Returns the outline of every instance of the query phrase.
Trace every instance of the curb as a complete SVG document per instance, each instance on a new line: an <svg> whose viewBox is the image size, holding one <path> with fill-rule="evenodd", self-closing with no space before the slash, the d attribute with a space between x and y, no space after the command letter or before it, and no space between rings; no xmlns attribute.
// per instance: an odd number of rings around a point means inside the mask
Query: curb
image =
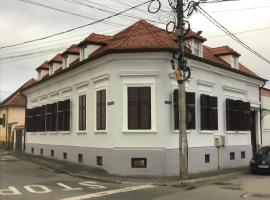
<svg viewBox="0 0 270 200"><path fill-rule="evenodd" d="M46 161L42 162L37 159L30 157L25 156L24 153L20 153L20 154L12 152L8 152L11 154L17 157L19 157L30 160L31 162L44 166L48 168L53 169L59 172L67 174L74 177L77 177L85 179L90 179L103 182L119 184L141 184L142 182L143 181L121 180L120 180L116 178L104 178L96 176L86 175L75 173L73 173L67 170L51 165L46 163ZM239 175L243 174L247 171L239 171L235 172L218 175L205 177L201 178L197 178L180 181L155 181L155 180L147 182L147 181L143 182L143 184L149 184L159 186L178 186L186 184L191 184L203 182L207 181L211 181L220 179L233 177ZM123 179L125 179L124 176Z"/></svg>

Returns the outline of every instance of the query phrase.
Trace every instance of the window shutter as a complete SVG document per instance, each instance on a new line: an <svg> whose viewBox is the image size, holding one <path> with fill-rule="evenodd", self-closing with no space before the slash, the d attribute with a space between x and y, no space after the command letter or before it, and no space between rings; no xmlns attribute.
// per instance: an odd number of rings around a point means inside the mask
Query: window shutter
<svg viewBox="0 0 270 200"><path fill-rule="evenodd" d="M102 90L100 96L101 94L101 102L100 100L101 106L101 118L100 122L101 122L100 126L101 130L106 130L106 90Z"/></svg>
<svg viewBox="0 0 270 200"><path fill-rule="evenodd" d="M200 97L201 115L201 130L207 130L207 122L208 120L207 121L208 111L207 107L208 101L208 97L207 95L203 95L203 93Z"/></svg>
<svg viewBox="0 0 270 200"><path fill-rule="evenodd" d="M69 131L70 129L70 99L66 100L64 102L64 131Z"/></svg>
<svg viewBox="0 0 270 200"><path fill-rule="evenodd" d="M0 125L3 125L3 118L0 118Z"/></svg>
<svg viewBox="0 0 270 200"><path fill-rule="evenodd" d="M52 131L56 131L57 129L57 102L56 102L52 104L52 108L53 112L52 117Z"/></svg>
<svg viewBox="0 0 270 200"><path fill-rule="evenodd" d="M139 107L140 105L140 129L151 129L151 88L149 87L142 87L141 86L139 96L140 100L139 103L140 101Z"/></svg>
<svg viewBox="0 0 270 200"><path fill-rule="evenodd" d="M31 132L32 124L31 125L32 120L31 122L32 114L32 109L26 109L26 122L25 123L26 127L24 128L26 128L26 132Z"/></svg>
<svg viewBox="0 0 270 200"><path fill-rule="evenodd" d="M139 88L137 87L129 87L128 90L128 129L139 129Z"/></svg>
<svg viewBox="0 0 270 200"><path fill-rule="evenodd" d="M231 124L232 116L232 101L230 99L226 99L226 130L228 131L232 130L232 122Z"/></svg>
<svg viewBox="0 0 270 200"><path fill-rule="evenodd" d="M86 130L86 95L82 95L80 96L79 97L79 130Z"/></svg>
<svg viewBox="0 0 270 200"><path fill-rule="evenodd" d="M195 108L195 93L190 92L186 92L186 123L187 129L195 129L196 125L196 121Z"/></svg>
<svg viewBox="0 0 270 200"><path fill-rule="evenodd" d="M57 124L57 130L62 131L64 130L64 116L65 106L65 102L63 101L59 101L58 103L57 118L58 123Z"/></svg>
<svg viewBox="0 0 270 200"><path fill-rule="evenodd" d="M179 113L178 98L178 91L176 88L173 93L173 100L174 116L174 129L177 130L179 129Z"/></svg>
<svg viewBox="0 0 270 200"><path fill-rule="evenodd" d="M46 128L46 107L44 104L41 108L41 130L39 131L44 132Z"/></svg>
<svg viewBox="0 0 270 200"><path fill-rule="evenodd" d="M210 117L209 115L210 122L209 129L212 130L218 130L218 105L217 101L218 103L218 98L216 97L210 97L210 102L209 111Z"/></svg>
<svg viewBox="0 0 270 200"><path fill-rule="evenodd" d="M250 124L251 123L250 118L251 117L250 112L250 102L244 102L244 119L245 123L244 130L249 130L251 129Z"/></svg>
<svg viewBox="0 0 270 200"><path fill-rule="evenodd" d="M128 129L151 129L151 88L149 87L129 87L128 90Z"/></svg>

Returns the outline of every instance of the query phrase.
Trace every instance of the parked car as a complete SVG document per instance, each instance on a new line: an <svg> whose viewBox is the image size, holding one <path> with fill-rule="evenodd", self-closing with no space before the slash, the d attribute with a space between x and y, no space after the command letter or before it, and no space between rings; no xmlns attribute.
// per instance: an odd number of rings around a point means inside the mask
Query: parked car
<svg viewBox="0 0 270 200"><path fill-rule="evenodd" d="M270 172L270 146L265 146L260 148L251 160L250 163L250 172L253 173L266 172Z"/></svg>

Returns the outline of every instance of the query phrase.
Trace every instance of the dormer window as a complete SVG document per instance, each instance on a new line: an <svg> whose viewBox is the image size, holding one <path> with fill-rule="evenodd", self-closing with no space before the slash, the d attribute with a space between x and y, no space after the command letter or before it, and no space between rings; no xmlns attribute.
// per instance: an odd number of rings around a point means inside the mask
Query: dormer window
<svg viewBox="0 0 270 200"><path fill-rule="evenodd" d="M201 43L199 43L199 42L194 40L193 45L193 49L192 50L194 55L199 56L200 56Z"/></svg>

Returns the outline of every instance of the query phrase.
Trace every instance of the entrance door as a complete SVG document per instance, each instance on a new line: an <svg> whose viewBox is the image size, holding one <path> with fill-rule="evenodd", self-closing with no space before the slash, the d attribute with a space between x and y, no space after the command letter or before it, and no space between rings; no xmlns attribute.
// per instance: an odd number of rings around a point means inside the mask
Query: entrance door
<svg viewBox="0 0 270 200"><path fill-rule="evenodd" d="M23 132L22 129L18 129L17 131L16 129L16 136L15 147L15 151L22 151L22 147L23 143L22 140L23 136Z"/></svg>
<svg viewBox="0 0 270 200"><path fill-rule="evenodd" d="M256 112L252 111L251 111L251 121L250 119L251 125L251 142L253 155L255 155L257 150L257 145L256 130Z"/></svg>

